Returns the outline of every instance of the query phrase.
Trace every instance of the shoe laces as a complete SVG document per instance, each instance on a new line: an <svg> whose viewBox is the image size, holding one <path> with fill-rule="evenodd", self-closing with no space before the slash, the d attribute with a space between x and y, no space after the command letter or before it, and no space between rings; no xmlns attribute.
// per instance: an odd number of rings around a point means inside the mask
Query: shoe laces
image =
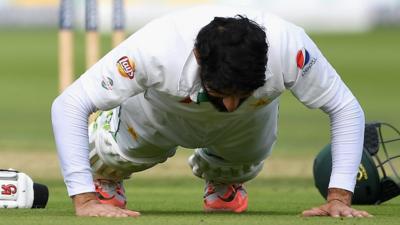
<svg viewBox="0 0 400 225"><path fill-rule="evenodd" d="M206 184L204 199L205 198L210 195L215 194L217 194L219 198L225 199L228 200L235 197L237 191L245 191L241 183L233 184L227 184L219 183L207 182L207 186Z"/></svg>
<svg viewBox="0 0 400 225"><path fill-rule="evenodd" d="M117 182L115 181L103 179L99 179L95 181L95 186L97 190L111 194L114 193L116 193L120 195L124 195L123 184L122 186L122 181Z"/></svg>

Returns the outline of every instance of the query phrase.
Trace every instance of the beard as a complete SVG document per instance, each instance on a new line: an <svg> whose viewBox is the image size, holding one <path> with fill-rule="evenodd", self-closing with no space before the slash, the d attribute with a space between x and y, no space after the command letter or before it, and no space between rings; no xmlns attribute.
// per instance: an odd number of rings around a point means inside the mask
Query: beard
<svg viewBox="0 0 400 225"><path fill-rule="evenodd" d="M207 97L209 101L217 111L222 112L228 112L228 111L223 103L223 98L212 96L208 94L207 93ZM237 108L239 108L241 105L248 97L244 98L241 98L240 100Z"/></svg>

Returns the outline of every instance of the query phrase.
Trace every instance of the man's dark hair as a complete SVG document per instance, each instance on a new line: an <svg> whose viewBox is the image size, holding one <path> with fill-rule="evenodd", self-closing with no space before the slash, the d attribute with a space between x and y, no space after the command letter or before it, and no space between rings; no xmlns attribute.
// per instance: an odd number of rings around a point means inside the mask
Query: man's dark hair
<svg viewBox="0 0 400 225"><path fill-rule="evenodd" d="M249 93L264 85L267 60L267 56L268 46L266 42L266 35L263 27L262 27L255 22L241 15L234 17L216 17L207 25L201 29L196 38L195 47L201 70L200 74L203 85L207 88L222 94Z"/></svg>

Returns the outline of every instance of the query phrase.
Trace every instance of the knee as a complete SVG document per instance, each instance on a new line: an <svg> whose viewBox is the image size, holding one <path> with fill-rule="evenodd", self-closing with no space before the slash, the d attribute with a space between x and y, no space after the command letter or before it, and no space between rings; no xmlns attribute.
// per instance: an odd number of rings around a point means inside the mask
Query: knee
<svg viewBox="0 0 400 225"><path fill-rule="evenodd" d="M91 138L90 145L90 153L89 155L91 168L93 173L95 177L104 178L114 180L120 180L129 178L132 173L142 171L154 166L160 162L134 162L125 158L125 157L120 154L119 148L111 133L101 129L96 131L94 138Z"/></svg>
<svg viewBox="0 0 400 225"><path fill-rule="evenodd" d="M193 155L189 159L189 164L192 169L193 174L197 176L206 180L211 181L223 183L243 183L252 179L257 176L263 167L263 161L259 162L243 163L233 163L227 162L220 158L213 156L209 155L202 149L197 149Z"/></svg>

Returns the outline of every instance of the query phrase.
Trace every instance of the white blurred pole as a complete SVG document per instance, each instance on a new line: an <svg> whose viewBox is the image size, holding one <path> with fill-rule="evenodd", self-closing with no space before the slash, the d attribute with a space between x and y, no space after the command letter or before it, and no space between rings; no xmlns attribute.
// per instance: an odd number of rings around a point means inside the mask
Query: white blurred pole
<svg viewBox="0 0 400 225"><path fill-rule="evenodd" d="M112 21L113 30L112 33L112 46L115 47L125 39L125 33L124 28L125 30L125 21L124 0L113 0Z"/></svg>
<svg viewBox="0 0 400 225"><path fill-rule="evenodd" d="M59 87L59 91L61 92L72 83L74 76L74 53L73 22L73 2L70 0L61 0L59 10L59 22L58 45L58 51Z"/></svg>
<svg viewBox="0 0 400 225"><path fill-rule="evenodd" d="M85 27L86 33L85 37L86 41L86 68L89 68L98 61L100 53L99 37L98 28L98 19L97 4L97 0L86 0L85 3Z"/></svg>

